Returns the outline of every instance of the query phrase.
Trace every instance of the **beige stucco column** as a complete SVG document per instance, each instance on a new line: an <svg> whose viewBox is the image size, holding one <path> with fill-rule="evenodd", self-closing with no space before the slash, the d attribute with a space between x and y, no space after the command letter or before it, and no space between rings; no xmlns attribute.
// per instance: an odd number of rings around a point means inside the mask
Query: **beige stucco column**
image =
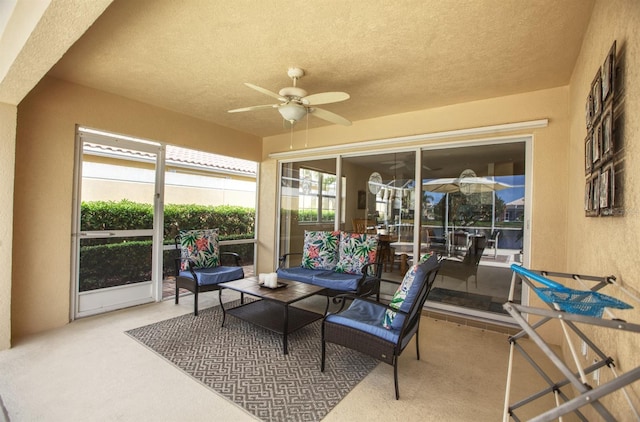
<svg viewBox="0 0 640 422"><path fill-rule="evenodd" d="M12 268L12 244L13 210L13 198L16 130L17 110L16 106L0 103L0 199L0 248L4 252L0 253L0 351L9 348L11 343L11 290Z"/></svg>
<svg viewBox="0 0 640 422"><path fill-rule="evenodd" d="M17 115L17 106L22 100L68 49L104 11L113 0L94 0L86 2L71 2L55 0L39 0L26 2L7 2L0 5L0 14L8 18L2 21L5 27L0 27L0 209L0 247L2 251L0 259L0 350L11 347L11 315L14 179Z"/></svg>

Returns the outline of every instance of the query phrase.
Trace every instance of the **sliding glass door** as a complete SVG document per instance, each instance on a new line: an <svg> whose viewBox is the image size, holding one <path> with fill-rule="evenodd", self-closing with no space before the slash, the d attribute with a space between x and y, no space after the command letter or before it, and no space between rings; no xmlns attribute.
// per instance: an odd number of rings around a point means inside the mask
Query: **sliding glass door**
<svg viewBox="0 0 640 422"><path fill-rule="evenodd" d="M429 299L429 306L435 309L508 321L508 316L502 309L502 304L507 301L511 278L510 264L522 262L525 246L525 220L526 140L521 138L506 141L484 142L471 145L374 152L356 153L319 160L305 160L283 163L281 168L280 223L279 254L302 251L304 230L341 230L359 232L377 233L387 247L384 257L384 272L383 295L391 296L409 265L424 253L435 253L443 258L443 270ZM337 177L343 180L339 190L335 183ZM521 300L518 286L516 301Z"/></svg>
<svg viewBox="0 0 640 422"><path fill-rule="evenodd" d="M428 150L422 151L422 199L421 226L429 244L429 249L440 253L444 259L440 275L429 298L431 305L440 309L456 311L461 307L471 314L489 313L499 320L505 313L501 305L507 301L511 279L510 264L522 262L524 240L525 172L525 141ZM520 300L519 285L516 300Z"/></svg>

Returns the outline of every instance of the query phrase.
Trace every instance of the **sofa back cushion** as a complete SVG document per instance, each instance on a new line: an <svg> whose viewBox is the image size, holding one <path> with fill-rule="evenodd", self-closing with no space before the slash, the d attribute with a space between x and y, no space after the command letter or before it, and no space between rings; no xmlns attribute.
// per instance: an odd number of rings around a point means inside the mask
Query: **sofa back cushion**
<svg viewBox="0 0 640 422"><path fill-rule="evenodd" d="M426 274L430 271L438 264L436 255L428 254L421 257L419 265L413 265L407 272L404 277L402 282L396 291L389 305L391 307L405 312L409 312L414 304L423 285L427 281ZM405 318L397 318L397 312L388 309L385 313L382 325L388 329L400 329Z"/></svg>
<svg viewBox="0 0 640 422"><path fill-rule="evenodd" d="M376 257L378 245L378 236L373 234L364 234L340 232L339 255L339 261L336 267L337 272L353 274L362 274L362 269L365 265L376 261Z"/></svg>
<svg viewBox="0 0 640 422"><path fill-rule="evenodd" d="M303 255L302 260L301 267L309 269L315 269L334 270L338 262L338 247L340 235L340 231L305 231Z"/></svg>
<svg viewBox="0 0 640 422"><path fill-rule="evenodd" d="M219 256L218 233L218 229L206 229L202 230L198 230L180 231L181 263L181 270L187 270L189 261L193 262L195 268L213 268L220 265Z"/></svg>

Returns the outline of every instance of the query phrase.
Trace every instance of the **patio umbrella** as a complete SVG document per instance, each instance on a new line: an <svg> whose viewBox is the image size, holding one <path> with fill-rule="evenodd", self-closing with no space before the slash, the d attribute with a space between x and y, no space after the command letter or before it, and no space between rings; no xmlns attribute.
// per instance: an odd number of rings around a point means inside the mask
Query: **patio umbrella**
<svg viewBox="0 0 640 422"><path fill-rule="evenodd" d="M445 231L448 231L449 198L448 197L449 193L460 192L466 194L492 192L512 188L513 186L487 178L474 176L470 177L446 178L433 179L422 183L423 190L429 192L442 193L446 193L445 203L446 207L445 214ZM494 228L494 212L492 212L492 231ZM495 195L493 198L492 208L495 208Z"/></svg>
<svg viewBox="0 0 640 422"><path fill-rule="evenodd" d="M512 188L513 186L483 177L466 177L462 178L442 178L430 180L423 183L423 190L430 192L443 193L450 193L462 191L465 193L477 193L498 191L505 189Z"/></svg>

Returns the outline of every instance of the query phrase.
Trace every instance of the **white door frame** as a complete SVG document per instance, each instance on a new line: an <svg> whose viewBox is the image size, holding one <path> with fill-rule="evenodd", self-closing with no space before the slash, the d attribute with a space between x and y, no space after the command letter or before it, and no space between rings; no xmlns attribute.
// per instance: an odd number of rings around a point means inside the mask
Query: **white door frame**
<svg viewBox="0 0 640 422"><path fill-rule="evenodd" d="M71 268L72 280L70 316L71 321L78 318L145 303L162 300L163 218L165 150L164 145L155 142L118 135L81 127L76 129L72 233L72 247ZM85 232L80 231L83 142L89 142L119 148L131 149L155 154L155 175L153 228L142 230L116 230ZM79 293L80 238L105 238L114 237L152 236L152 277L149 281Z"/></svg>

